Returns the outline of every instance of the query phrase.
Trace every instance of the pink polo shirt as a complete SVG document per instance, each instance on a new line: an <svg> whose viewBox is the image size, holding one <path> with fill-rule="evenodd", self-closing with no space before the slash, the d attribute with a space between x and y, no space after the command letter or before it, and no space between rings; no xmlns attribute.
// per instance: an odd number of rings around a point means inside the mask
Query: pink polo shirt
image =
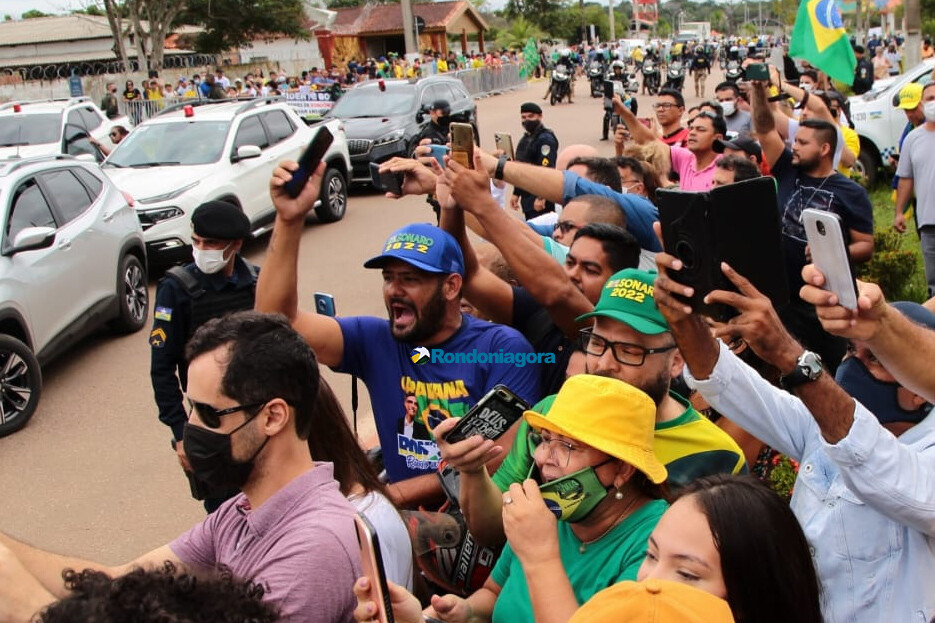
<svg viewBox="0 0 935 623"><path fill-rule="evenodd" d="M679 175L679 186L682 191L706 191L711 189L716 165L722 154L718 154L716 158L706 167L700 171L696 170L696 157L688 148L670 146L672 167Z"/></svg>

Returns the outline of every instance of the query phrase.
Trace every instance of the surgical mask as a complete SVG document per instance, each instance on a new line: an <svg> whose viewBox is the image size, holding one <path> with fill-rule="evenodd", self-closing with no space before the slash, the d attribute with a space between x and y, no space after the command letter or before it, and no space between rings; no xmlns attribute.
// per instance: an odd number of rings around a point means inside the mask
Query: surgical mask
<svg viewBox="0 0 935 623"><path fill-rule="evenodd" d="M526 132L531 134L535 132L540 126L541 122L537 120L526 120L521 123Z"/></svg>
<svg viewBox="0 0 935 623"><path fill-rule="evenodd" d="M736 109L736 103L733 101L721 101L720 104L723 110L723 115L726 117L731 116L735 113Z"/></svg>
<svg viewBox="0 0 935 623"><path fill-rule="evenodd" d="M883 424L898 422L906 422L917 424L927 417L932 405L925 405L913 411L906 410L899 405L897 392L900 385L894 382L887 382L879 380L872 375L862 361L856 357L851 356L840 363L835 378L838 384L852 397L863 405Z"/></svg>
<svg viewBox="0 0 935 623"><path fill-rule="evenodd" d="M813 85L810 83L806 83L800 85L803 90L807 92L811 92L813 89Z"/></svg>
<svg viewBox="0 0 935 623"><path fill-rule="evenodd" d="M224 256L231 244L223 249L213 250L206 250L193 247L193 254L194 262L199 270L206 274L214 274L220 272L227 265L228 261Z"/></svg>
<svg viewBox="0 0 935 623"><path fill-rule="evenodd" d="M252 473L255 459L269 440L268 436L247 461L238 461L233 458L231 439L232 435L251 422L251 418L228 434L223 434L189 423L184 425L183 444L185 454L192 469L194 480L202 486L203 493L209 497L214 497L236 489L241 489Z"/></svg>
<svg viewBox="0 0 935 623"><path fill-rule="evenodd" d="M931 122L935 122L935 100L931 101L923 103L923 113L926 121Z"/></svg>
<svg viewBox="0 0 935 623"><path fill-rule="evenodd" d="M615 459L610 458L595 466L590 466L554 480L540 484L540 492L547 507L559 520L571 523L579 522L585 519L607 495L610 487L605 487L600 481L594 469ZM536 468L534 464L529 476L532 477Z"/></svg>

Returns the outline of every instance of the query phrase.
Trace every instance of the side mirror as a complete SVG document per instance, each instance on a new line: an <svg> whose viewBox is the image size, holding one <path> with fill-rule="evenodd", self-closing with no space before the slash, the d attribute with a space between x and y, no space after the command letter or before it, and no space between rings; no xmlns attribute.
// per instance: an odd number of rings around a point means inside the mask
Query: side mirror
<svg viewBox="0 0 935 623"><path fill-rule="evenodd" d="M17 253L51 247L54 241L56 234L56 229L49 227L28 227L20 231L15 237L13 247L8 254L12 255Z"/></svg>
<svg viewBox="0 0 935 623"><path fill-rule="evenodd" d="M416 122L422 124L425 118L425 114L424 111L421 110L416 113Z"/></svg>
<svg viewBox="0 0 935 623"><path fill-rule="evenodd" d="M80 161L95 163L99 161L94 154L84 153L75 156L76 159Z"/></svg>
<svg viewBox="0 0 935 623"><path fill-rule="evenodd" d="M233 162L237 162L248 159L256 158L261 156L262 152L259 146L251 145L243 145L238 148L236 153L232 160Z"/></svg>

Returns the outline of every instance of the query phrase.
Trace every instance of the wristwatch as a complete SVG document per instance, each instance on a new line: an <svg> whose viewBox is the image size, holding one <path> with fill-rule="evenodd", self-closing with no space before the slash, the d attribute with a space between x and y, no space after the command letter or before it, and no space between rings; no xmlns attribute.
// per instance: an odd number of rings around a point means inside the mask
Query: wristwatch
<svg viewBox="0 0 935 623"><path fill-rule="evenodd" d="M503 179L504 166L510 159L504 154L499 157L497 163L494 176L498 181Z"/></svg>
<svg viewBox="0 0 935 623"><path fill-rule="evenodd" d="M816 353L806 350L798 357L795 368L788 374L780 377L779 381L782 388L789 390L806 383L815 381L822 375L823 370L821 357Z"/></svg>

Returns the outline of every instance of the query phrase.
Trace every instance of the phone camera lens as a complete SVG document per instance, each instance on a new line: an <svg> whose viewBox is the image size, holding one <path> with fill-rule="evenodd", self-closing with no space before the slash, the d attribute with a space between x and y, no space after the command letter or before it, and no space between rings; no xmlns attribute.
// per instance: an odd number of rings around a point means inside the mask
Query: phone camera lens
<svg viewBox="0 0 935 623"><path fill-rule="evenodd" d="M818 233L821 235L825 235L826 233L826 229L824 223L821 221L816 221L816 225Z"/></svg>
<svg viewBox="0 0 935 623"><path fill-rule="evenodd" d="M682 262L685 269L692 270L695 266L695 253L692 245L688 242L683 240L676 243L675 254Z"/></svg>

